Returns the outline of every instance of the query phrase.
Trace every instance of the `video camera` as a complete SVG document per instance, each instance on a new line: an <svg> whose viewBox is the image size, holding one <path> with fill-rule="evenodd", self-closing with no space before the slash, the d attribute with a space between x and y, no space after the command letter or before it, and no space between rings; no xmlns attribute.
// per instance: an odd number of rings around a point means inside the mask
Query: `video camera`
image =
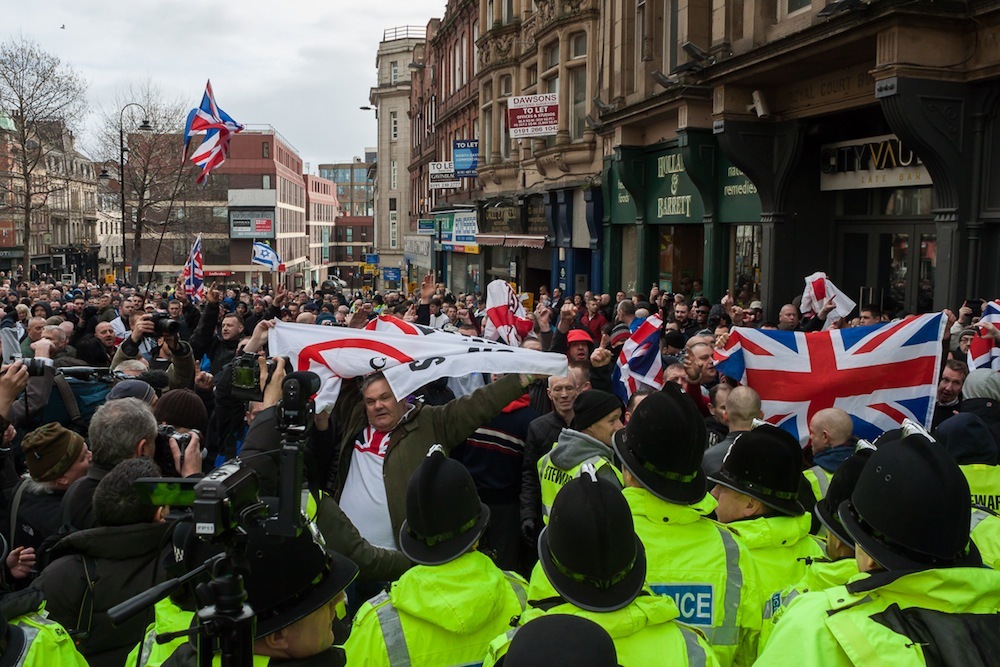
<svg viewBox="0 0 1000 667"><path fill-rule="evenodd" d="M278 405L278 428L281 434L278 510L272 516L267 504L260 499L258 474L238 460L224 464L202 479L176 479L150 478L137 480L135 486L141 498L156 506L190 507L196 535L201 539L224 545L226 554L214 556L192 571L158 585L110 609L107 615L116 626L147 609L186 583L210 573L212 582L198 585L199 599L204 605L198 613L199 625L193 628L157 636L157 642L164 643L181 636L200 634L199 648L209 646L217 639L223 655L223 664L253 665L253 610L247 605L242 580L248 529L263 525L268 534L285 537L297 537L306 526L303 504L303 447L312 426L315 408L312 396L319 390L320 378L313 372L295 372L286 376L282 383L282 398Z"/></svg>

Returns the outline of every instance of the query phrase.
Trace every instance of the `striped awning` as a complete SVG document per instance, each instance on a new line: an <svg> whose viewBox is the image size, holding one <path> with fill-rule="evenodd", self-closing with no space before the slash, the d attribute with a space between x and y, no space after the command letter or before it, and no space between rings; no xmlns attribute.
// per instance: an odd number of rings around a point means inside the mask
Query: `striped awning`
<svg viewBox="0 0 1000 667"><path fill-rule="evenodd" d="M546 238L545 236L511 234L476 234L476 240L477 244L487 246L520 247L541 249L545 246Z"/></svg>

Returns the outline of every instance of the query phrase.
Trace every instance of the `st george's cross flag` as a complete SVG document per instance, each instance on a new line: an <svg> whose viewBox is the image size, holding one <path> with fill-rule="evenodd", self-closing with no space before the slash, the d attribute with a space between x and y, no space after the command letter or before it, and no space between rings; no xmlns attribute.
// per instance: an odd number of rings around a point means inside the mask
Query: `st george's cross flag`
<svg viewBox="0 0 1000 667"><path fill-rule="evenodd" d="M837 407L847 411L854 423L854 435L871 441L883 432L900 426L906 418L929 428L935 403L938 370L942 352L941 342L946 320L942 313L933 313L875 325L810 333L754 329L740 327L733 329L724 348L715 351L715 364L718 371L754 389L760 395L765 420L790 432L805 446L809 441L808 424L815 413L824 408Z"/></svg>
<svg viewBox="0 0 1000 667"><path fill-rule="evenodd" d="M800 311L804 314L811 313L815 315L824 307L829 299L835 299L833 311L827 316L823 326L824 331L829 329L833 323L843 317L847 317L856 308L856 303L845 294L822 272L816 272L805 278L805 285L801 300Z"/></svg>
<svg viewBox="0 0 1000 667"><path fill-rule="evenodd" d="M333 406L339 394L342 379L359 377L381 370L397 399L401 400L429 382L444 377L460 377L474 372L493 373L521 373L565 376L568 371L565 355L512 347L500 342L445 332L418 335L388 331L319 326L279 322L269 331L269 349L274 356L288 356L294 369L317 372L321 379L321 387L315 398L317 411Z"/></svg>
<svg viewBox="0 0 1000 667"><path fill-rule="evenodd" d="M985 368L1000 371L1000 347L993 338L976 335L971 342L968 353L968 364L971 370ZM989 301L984 306L980 323L990 323L1000 329L1000 301Z"/></svg>
<svg viewBox="0 0 1000 667"><path fill-rule="evenodd" d="M664 369L659 344L662 321L657 315L652 315L643 322L623 345L612 373L612 387L615 393L623 402L627 402L633 393L644 385L657 389L662 389L664 385Z"/></svg>
<svg viewBox="0 0 1000 667"><path fill-rule="evenodd" d="M483 321L483 337L490 340L499 340L513 346L518 346L525 337L532 331L533 322L526 318L524 308L517 295L509 283L501 279L491 281L487 287L486 314Z"/></svg>

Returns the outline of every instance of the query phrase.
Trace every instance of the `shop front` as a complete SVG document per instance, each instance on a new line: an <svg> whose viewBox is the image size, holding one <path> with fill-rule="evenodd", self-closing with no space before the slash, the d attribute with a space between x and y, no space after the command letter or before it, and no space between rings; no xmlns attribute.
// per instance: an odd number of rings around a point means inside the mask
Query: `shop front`
<svg viewBox="0 0 1000 667"><path fill-rule="evenodd" d="M653 287L665 292L678 292L689 296L704 292L706 266L721 260L706 241L704 197L689 173L690 153L682 148L678 139L648 147L617 147L615 156L606 166L608 188L612 203L605 232L610 242L620 247L619 283L612 279L606 289L612 293L618 289L645 294ZM701 175L700 184L703 188L715 179ZM710 159L698 162L697 169L703 170L712 163Z"/></svg>
<svg viewBox="0 0 1000 667"><path fill-rule="evenodd" d="M922 313L934 310L934 289L937 266L937 237L933 214L933 189L930 176L921 159L895 135L879 135L826 144L820 148L819 175L821 191L833 193L837 244L836 266L839 270L840 287L860 304L871 304L893 317L902 312ZM866 155L876 159L859 158Z"/></svg>
<svg viewBox="0 0 1000 667"><path fill-rule="evenodd" d="M760 221L761 210L756 185L719 150L717 154L717 218L722 227L722 233L728 245L725 286L737 305L747 307L749 303L761 299L761 249L762 237Z"/></svg>
<svg viewBox="0 0 1000 667"><path fill-rule="evenodd" d="M403 237L404 258L404 273L403 280L406 284L408 293L415 292L425 275L433 271L433 263L431 257L432 240L433 228L430 232L416 235L408 235Z"/></svg>
<svg viewBox="0 0 1000 667"><path fill-rule="evenodd" d="M500 279L508 281L520 291L535 294L542 285L549 285L551 266L551 248L547 247L549 228L546 221L544 197L539 194L517 199L505 198L487 202L480 208L479 229L476 239L482 251L487 283L493 280Z"/></svg>
<svg viewBox="0 0 1000 667"><path fill-rule="evenodd" d="M439 278L451 292L456 293L482 292L482 284L479 247L476 240L478 228L476 211L468 209L435 212L435 226L434 259Z"/></svg>

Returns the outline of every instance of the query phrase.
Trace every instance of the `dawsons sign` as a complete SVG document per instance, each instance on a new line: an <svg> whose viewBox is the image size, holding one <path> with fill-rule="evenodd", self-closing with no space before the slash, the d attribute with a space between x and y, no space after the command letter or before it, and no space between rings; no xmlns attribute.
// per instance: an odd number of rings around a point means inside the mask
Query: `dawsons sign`
<svg viewBox="0 0 1000 667"><path fill-rule="evenodd" d="M879 136L824 145L820 151L820 187L823 191L880 188L893 188L913 186L930 186L932 182L928 173L920 158L894 135Z"/></svg>

